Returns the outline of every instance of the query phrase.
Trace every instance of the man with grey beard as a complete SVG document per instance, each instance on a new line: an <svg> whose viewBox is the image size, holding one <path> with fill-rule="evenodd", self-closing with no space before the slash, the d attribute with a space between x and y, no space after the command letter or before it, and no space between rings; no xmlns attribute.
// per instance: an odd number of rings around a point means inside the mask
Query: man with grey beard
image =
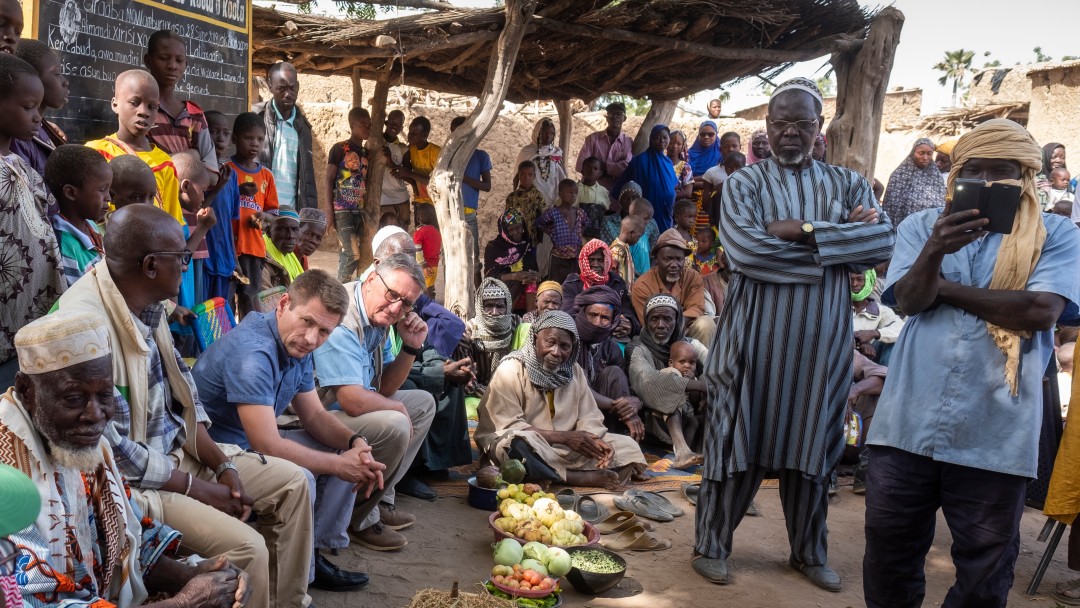
<svg viewBox="0 0 1080 608"><path fill-rule="evenodd" d="M812 160L811 150L822 125L822 97L814 82L798 77L779 86L768 104L767 133L773 156L737 172L725 181L720 212L720 237L732 274L715 341L702 376L708 387L702 481L697 507L694 570L711 582L726 585L733 535L767 472L777 472L790 546L789 564L817 586L830 591L840 591L841 579L827 563L827 481L843 450L843 418L852 376L853 342L849 272L861 272L890 258L894 239L893 228L875 200L870 183L853 171Z"/></svg>
<svg viewBox="0 0 1080 608"><path fill-rule="evenodd" d="M114 412L115 394L111 362L111 343L104 319L93 313L61 312L38 319L20 330L14 340L20 368L14 387L0 398L0 462L19 469L33 480L41 493L43 509L34 523L10 538L20 550L15 565L19 590L28 606L39 606L43 597L56 604L174 607L237 608L246 604L249 594L248 575L222 557L191 566L172 560L182 534L150 518L144 518L137 504L128 498L129 493L103 433ZM150 593L172 594L170 599L143 604Z"/></svg>
<svg viewBox="0 0 1080 608"><path fill-rule="evenodd" d="M704 285L702 277L696 270L687 267L687 257L693 253L677 229L671 228L662 233L652 249L653 267L635 280L631 289L631 300L639 321L644 321L645 307L647 301L656 294L667 294L672 296L681 307L686 329L686 335L699 341L707 347L711 344L716 327L714 315L706 313Z"/></svg>

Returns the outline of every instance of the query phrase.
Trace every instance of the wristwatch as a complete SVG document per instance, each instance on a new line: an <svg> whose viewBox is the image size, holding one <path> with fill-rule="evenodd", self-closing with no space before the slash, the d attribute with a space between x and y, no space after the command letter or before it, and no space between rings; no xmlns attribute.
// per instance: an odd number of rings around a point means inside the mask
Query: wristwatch
<svg viewBox="0 0 1080 608"><path fill-rule="evenodd" d="M229 460L227 460L221 464L214 470L215 478L219 478L226 470L232 470L238 472L237 468L233 462Z"/></svg>
<svg viewBox="0 0 1080 608"><path fill-rule="evenodd" d="M360 439L364 441L365 444L369 444L367 440L361 433L358 432L351 436L348 442L348 449L351 450L356 439Z"/></svg>
<svg viewBox="0 0 1080 608"><path fill-rule="evenodd" d="M413 347L407 344L402 343L401 351L406 353L415 357L419 357L421 354L421 349Z"/></svg>
<svg viewBox="0 0 1080 608"><path fill-rule="evenodd" d="M814 225L810 222L805 222L801 225L801 229L803 236L803 240L804 242L812 236L814 232Z"/></svg>

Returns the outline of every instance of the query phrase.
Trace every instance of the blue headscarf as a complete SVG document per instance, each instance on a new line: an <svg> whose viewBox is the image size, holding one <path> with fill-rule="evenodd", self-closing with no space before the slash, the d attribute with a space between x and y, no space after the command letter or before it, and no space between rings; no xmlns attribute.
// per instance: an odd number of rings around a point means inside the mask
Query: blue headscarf
<svg viewBox="0 0 1080 608"><path fill-rule="evenodd" d="M671 160L667 156L665 151L658 151L652 147L651 142L660 130L669 130L667 125L655 125L650 134L650 145L646 150L635 156L614 186L612 191L619 191L622 185L632 180L641 185L643 197L653 204L654 218L661 232L671 227L673 220L673 207L675 199L675 190L678 180Z"/></svg>
<svg viewBox="0 0 1080 608"><path fill-rule="evenodd" d="M710 120L706 120L699 125L699 129L706 126L712 127L717 134L713 141L712 145L707 147L701 144L700 137L696 138L694 144L688 149L688 161L695 176L702 175L710 169L718 165L722 161L722 157L719 139L720 137L716 123Z"/></svg>

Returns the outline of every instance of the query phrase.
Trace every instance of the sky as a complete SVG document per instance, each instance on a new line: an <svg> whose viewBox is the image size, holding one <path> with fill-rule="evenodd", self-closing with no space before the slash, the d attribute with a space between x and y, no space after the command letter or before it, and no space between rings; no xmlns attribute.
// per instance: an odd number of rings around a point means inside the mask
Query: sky
<svg viewBox="0 0 1080 608"><path fill-rule="evenodd" d="M1034 47L1039 46L1044 54L1057 61L1064 55L1080 56L1075 33L1080 27L1080 2L1073 0L1028 0L1010 5L997 0L895 0L892 4L904 13L906 17L888 87L923 88L923 114L929 114L951 103L951 89L937 84L941 74L933 69L933 65L943 60L945 52L962 48L976 51L972 66L980 69L986 60L997 59L1005 66L1035 61ZM725 114L764 102L759 80L751 79L730 87L731 99L724 107ZM826 74L831 67L826 56L816 60L793 65L785 75L817 78ZM450 0L454 5L464 7L491 7L491 0ZM690 102L691 106L705 105L716 91L702 91ZM333 10L333 2L324 0L315 10ZM860 4L872 8L888 5L879 1L868 2L860 0ZM988 59L982 55L987 50L992 54ZM996 9L1011 6L1011 10Z"/></svg>

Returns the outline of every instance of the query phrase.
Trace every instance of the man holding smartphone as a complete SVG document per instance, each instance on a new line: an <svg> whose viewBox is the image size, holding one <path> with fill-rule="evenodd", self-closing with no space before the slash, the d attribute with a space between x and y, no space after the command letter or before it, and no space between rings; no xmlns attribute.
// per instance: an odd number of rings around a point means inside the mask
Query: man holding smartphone
<svg viewBox="0 0 1080 608"><path fill-rule="evenodd" d="M1027 480L1036 476L1042 408L1041 378L1053 351L1053 328L1068 301L1080 301L1080 279L1074 269L1080 250L1080 231L1065 218L1041 213L1034 180L1041 166L1040 149L1028 132L1014 121L990 120L960 138L954 147L948 189L951 197L958 178L1021 186L1020 201L1010 235L986 231L989 219L977 209L951 212L952 204L916 213L900 226L883 301L897 304L909 318L896 346L868 440L871 473L867 482L865 531L864 588L867 607L918 607L925 596L924 559L933 541L937 509L941 509L953 534L952 554L957 575L942 606L1004 607L1012 584Z"/></svg>

